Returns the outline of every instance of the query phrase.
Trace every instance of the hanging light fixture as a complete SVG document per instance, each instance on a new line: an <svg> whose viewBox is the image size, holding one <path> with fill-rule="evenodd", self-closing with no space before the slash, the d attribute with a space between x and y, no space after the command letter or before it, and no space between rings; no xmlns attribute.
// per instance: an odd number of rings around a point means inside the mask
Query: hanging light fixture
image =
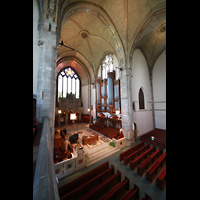
<svg viewBox="0 0 200 200"><path fill-rule="evenodd" d="M59 42L60 45L68 48L74 51L74 49L66 45L65 46L62 40L60 44Z"/></svg>

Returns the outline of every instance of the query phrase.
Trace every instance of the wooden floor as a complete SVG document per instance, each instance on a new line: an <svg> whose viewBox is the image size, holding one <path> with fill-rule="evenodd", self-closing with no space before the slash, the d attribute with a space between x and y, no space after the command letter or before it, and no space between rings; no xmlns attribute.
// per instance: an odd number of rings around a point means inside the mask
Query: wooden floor
<svg viewBox="0 0 200 200"><path fill-rule="evenodd" d="M166 130L158 129L154 129L156 130L153 130L141 136L140 135L140 140L154 145L158 146L162 148L166 148ZM154 136L155 138L155 140L151 140L151 136Z"/></svg>

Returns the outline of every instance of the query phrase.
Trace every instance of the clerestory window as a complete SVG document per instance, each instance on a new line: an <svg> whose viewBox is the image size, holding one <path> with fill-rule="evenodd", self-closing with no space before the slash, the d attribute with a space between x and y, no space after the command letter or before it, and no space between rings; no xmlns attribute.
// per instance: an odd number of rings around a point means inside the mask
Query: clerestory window
<svg viewBox="0 0 200 200"><path fill-rule="evenodd" d="M113 54L110 54L106 55L101 65L102 75L101 74L102 78L103 79L107 78L107 72L113 72L113 67L114 69L113 64Z"/></svg>

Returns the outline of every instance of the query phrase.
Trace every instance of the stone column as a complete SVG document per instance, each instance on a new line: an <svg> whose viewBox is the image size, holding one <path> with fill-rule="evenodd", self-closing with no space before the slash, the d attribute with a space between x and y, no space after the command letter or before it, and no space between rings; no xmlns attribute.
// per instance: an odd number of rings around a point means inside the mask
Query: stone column
<svg viewBox="0 0 200 200"><path fill-rule="evenodd" d="M152 76L153 72L153 68L151 68L153 67L149 68L149 75L150 81L151 95L152 107L152 111L153 125L153 129L155 129L155 116L154 103L153 88L153 74Z"/></svg>
<svg viewBox="0 0 200 200"><path fill-rule="evenodd" d="M36 112L37 119L39 123L43 123L45 117L49 117L48 118L50 122L49 124L51 139L53 142L54 133L55 113L55 109L56 87L56 64L57 52L58 48L56 46L56 28L55 24L51 24L51 30L49 29L49 25L48 21L44 20L43 26L41 26L40 30L39 41L38 45L40 46L39 53L38 75L37 99Z"/></svg>
<svg viewBox="0 0 200 200"><path fill-rule="evenodd" d="M132 89L131 84L132 70L129 66L123 69L122 75L120 78L120 84L121 102L121 115L122 125L122 129L126 130L130 136L127 142L128 147L129 146L134 142L132 126L133 118L132 98Z"/></svg>

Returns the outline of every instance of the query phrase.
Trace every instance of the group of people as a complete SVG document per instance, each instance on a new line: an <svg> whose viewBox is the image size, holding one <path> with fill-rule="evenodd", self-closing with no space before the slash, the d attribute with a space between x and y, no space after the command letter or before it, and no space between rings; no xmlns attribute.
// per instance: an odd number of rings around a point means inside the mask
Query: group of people
<svg viewBox="0 0 200 200"><path fill-rule="evenodd" d="M70 141L69 143L67 139L66 141L66 137L67 131L66 129L62 129L59 131L60 130L55 130L54 143L54 151L55 149L54 158L55 160L62 161L64 157L65 158L72 158L72 149L70 147Z"/></svg>

